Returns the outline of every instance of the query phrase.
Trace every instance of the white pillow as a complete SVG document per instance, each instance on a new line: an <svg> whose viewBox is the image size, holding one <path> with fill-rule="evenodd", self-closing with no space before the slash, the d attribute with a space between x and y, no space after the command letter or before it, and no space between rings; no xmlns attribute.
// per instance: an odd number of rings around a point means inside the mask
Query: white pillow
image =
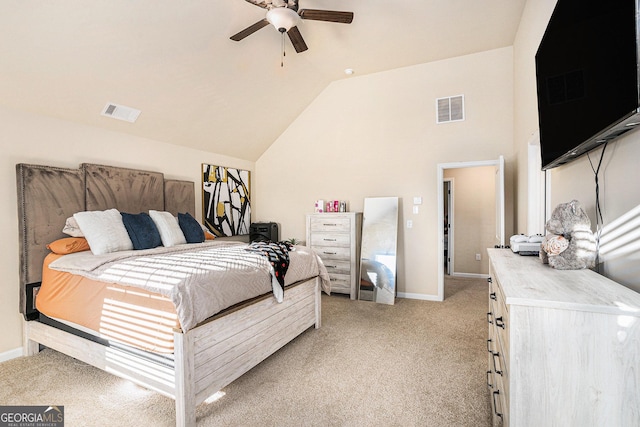
<svg viewBox="0 0 640 427"><path fill-rule="evenodd" d="M116 209L110 209L103 211L91 211L79 212L73 215L78 225L88 242L92 252L96 255L100 255L113 252L133 249L133 245L124 225L120 212Z"/></svg>
<svg viewBox="0 0 640 427"><path fill-rule="evenodd" d="M169 212L150 210L149 214L159 231L163 246L168 247L187 243L186 239L179 225L177 218L175 217Z"/></svg>
<svg viewBox="0 0 640 427"><path fill-rule="evenodd" d="M66 219L65 225L62 231L63 233L68 235L72 237L84 237L84 235L79 227L78 223L77 222L73 216L70 217Z"/></svg>

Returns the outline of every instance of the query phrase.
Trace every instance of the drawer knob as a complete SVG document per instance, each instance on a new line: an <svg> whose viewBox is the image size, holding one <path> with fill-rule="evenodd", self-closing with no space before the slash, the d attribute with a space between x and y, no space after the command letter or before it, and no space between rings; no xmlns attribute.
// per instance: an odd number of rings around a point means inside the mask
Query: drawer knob
<svg viewBox="0 0 640 427"><path fill-rule="evenodd" d="M501 316L496 318L495 317L496 326L500 327L504 329L505 329L506 326L503 320L503 317Z"/></svg>
<svg viewBox="0 0 640 427"><path fill-rule="evenodd" d="M490 299L495 300L493 301L497 301L497 297L495 292L491 292L493 293L490 293Z"/></svg>
<svg viewBox="0 0 640 427"><path fill-rule="evenodd" d="M487 277L487 282L490 283L492 283L492 279L490 276L488 279Z"/></svg>
<svg viewBox="0 0 640 427"><path fill-rule="evenodd" d="M493 320L492 322L491 317L493 314L492 312L488 312L487 315L487 320L489 324L493 324Z"/></svg>

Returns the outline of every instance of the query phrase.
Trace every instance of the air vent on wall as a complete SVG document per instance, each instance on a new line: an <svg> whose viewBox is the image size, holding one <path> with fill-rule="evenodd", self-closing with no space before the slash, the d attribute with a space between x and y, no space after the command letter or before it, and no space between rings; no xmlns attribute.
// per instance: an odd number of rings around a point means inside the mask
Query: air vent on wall
<svg viewBox="0 0 640 427"><path fill-rule="evenodd" d="M436 99L437 119L437 124L464 120L464 96L462 95L455 96Z"/></svg>
<svg viewBox="0 0 640 427"><path fill-rule="evenodd" d="M132 108L117 104L111 103L107 103L102 112L101 115L121 120L127 121L132 123L136 121L141 112L142 111Z"/></svg>

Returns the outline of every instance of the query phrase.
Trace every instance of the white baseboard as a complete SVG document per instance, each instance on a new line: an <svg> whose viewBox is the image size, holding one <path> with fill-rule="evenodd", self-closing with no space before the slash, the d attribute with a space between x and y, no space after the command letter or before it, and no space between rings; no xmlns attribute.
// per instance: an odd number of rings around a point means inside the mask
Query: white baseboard
<svg viewBox="0 0 640 427"><path fill-rule="evenodd" d="M486 279L490 277L490 276L486 274L468 273L462 273L454 272L450 275L454 277L459 277L478 278L482 278Z"/></svg>
<svg viewBox="0 0 640 427"><path fill-rule="evenodd" d="M418 294L414 293L410 293L398 292L397 295L398 298L414 299L418 300L437 301L441 301L438 297L437 295Z"/></svg>
<svg viewBox="0 0 640 427"><path fill-rule="evenodd" d="M15 349L0 353L0 362L8 361L9 360L23 356L23 348L20 347Z"/></svg>

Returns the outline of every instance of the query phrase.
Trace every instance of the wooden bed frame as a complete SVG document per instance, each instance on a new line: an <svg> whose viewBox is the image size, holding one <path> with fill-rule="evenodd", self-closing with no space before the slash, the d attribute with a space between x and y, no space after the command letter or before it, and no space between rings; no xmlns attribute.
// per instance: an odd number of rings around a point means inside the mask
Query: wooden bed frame
<svg viewBox="0 0 640 427"><path fill-rule="evenodd" d="M119 346L104 345L37 321L25 321L24 338L25 355L37 354L40 344L175 399L177 426L195 426L197 405L245 373L310 327L319 328L321 323L320 279L316 277L287 288L284 303L277 303L273 297L262 298L219 316L215 316L187 332L174 330L174 360L149 357L141 352L131 352ZM83 164L78 170L35 165L18 164L16 168L18 189L18 206L20 226L20 261L21 311L27 320L35 318L34 293L41 279L42 263L47 252L45 245L64 236L61 231L67 218L77 211L116 208L122 211L138 213L149 209L195 213L194 182L167 180L159 173L90 164Z"/></svg>

